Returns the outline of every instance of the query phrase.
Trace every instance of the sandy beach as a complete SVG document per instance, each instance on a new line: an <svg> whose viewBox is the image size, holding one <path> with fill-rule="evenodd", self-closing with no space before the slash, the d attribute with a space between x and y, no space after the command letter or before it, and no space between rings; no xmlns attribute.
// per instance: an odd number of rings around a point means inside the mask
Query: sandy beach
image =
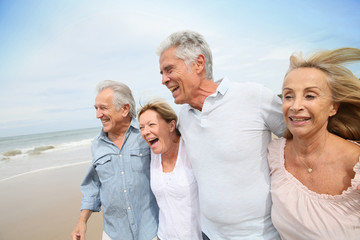
<svg viewBox="0 0 360 240"><path fill-rule="evenodd" d="M62 167L43 170L0 181L0 190L1 194L0 201L0 240L61 240L71 239L70 235L77 222L79 216L81 195L80 188L80 184L91 162L87 163L75 164ZM96 240L101 239L102 229L102 218L101 213L93 213L88 223L88 228L86 238L88 240Z"/></svg>

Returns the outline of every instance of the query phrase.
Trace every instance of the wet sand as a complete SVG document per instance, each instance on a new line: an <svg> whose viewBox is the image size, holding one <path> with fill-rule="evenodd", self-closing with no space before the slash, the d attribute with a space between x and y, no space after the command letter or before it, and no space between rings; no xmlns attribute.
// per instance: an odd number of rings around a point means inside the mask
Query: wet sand
<svg viewBox="0 0 360 240"><path fill-rule="evenodd" d="M44 170L19 176L9 179L0 181L0 240L24 239L29 240L62 240L71 239L70 235L77 222L80 212L80 203L81 197L80 184L91 162ZM88 223L86 238L88 240L96 240L101 239L102 231L102 213L93 213Z"/></svg>

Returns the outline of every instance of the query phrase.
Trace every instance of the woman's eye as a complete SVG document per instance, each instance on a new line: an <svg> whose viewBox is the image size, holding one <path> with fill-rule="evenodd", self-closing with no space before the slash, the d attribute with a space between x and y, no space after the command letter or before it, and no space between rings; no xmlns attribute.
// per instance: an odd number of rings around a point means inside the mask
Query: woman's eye
<svg viewBox="0 0 360 240"><path fill-rule="evenodd" d="M306 95L305 98L310 100L315 98L315 96L313 95Z"/></svg>
<svg viewBox="0 0 360 240"><path fill-rule="evenodd" d="M293 97L289 95L286 95L285 97L284 95L284 99L291 99Z"/></svg>

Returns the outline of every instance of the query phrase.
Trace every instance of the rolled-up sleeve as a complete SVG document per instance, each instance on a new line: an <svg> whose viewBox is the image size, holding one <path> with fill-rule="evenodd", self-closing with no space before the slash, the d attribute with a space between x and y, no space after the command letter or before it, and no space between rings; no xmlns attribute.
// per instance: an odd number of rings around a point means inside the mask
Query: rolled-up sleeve
<svg viewBox="0 0 360 240"><path fill-rule="evenodd" d="M83 196L81 202L81 210L87 209L93 211L98 212L101 210L100 193L100 184L101 184L98 176L93 165L92 164L89 168L87 173L81 185L81 191Z"/></svg>

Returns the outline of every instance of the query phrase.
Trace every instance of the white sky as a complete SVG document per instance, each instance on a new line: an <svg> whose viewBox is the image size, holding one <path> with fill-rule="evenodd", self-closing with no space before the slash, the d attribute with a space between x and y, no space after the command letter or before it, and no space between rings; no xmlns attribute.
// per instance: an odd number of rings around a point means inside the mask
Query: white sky
<svg viewBox="0 0 360 240"><path fill-rule="evenodd" d="M75 0L44 1L36 0L0 0L0 137L54 131L101 126L93 108L96 86L99 81L107 79L121 81L129 85L132 90L137 103L144 102L153 97L163 97L176 109L170 93L161 83L158 61L155 51L159 43L173 32L186 29L194 30L204 35L213 51L214 71L215 80L225 76L234 81L251 81L263 84L279 94L283 78L288 66L288 58L294 52L302 52L307 55L316 50L331 49L342 47L360 47L360 2L356 0L322 1L305 0L275 1L219 1L191 0L173 1ZM356 75L360 77L360 64L355 64L350 67Z"/></svg>

